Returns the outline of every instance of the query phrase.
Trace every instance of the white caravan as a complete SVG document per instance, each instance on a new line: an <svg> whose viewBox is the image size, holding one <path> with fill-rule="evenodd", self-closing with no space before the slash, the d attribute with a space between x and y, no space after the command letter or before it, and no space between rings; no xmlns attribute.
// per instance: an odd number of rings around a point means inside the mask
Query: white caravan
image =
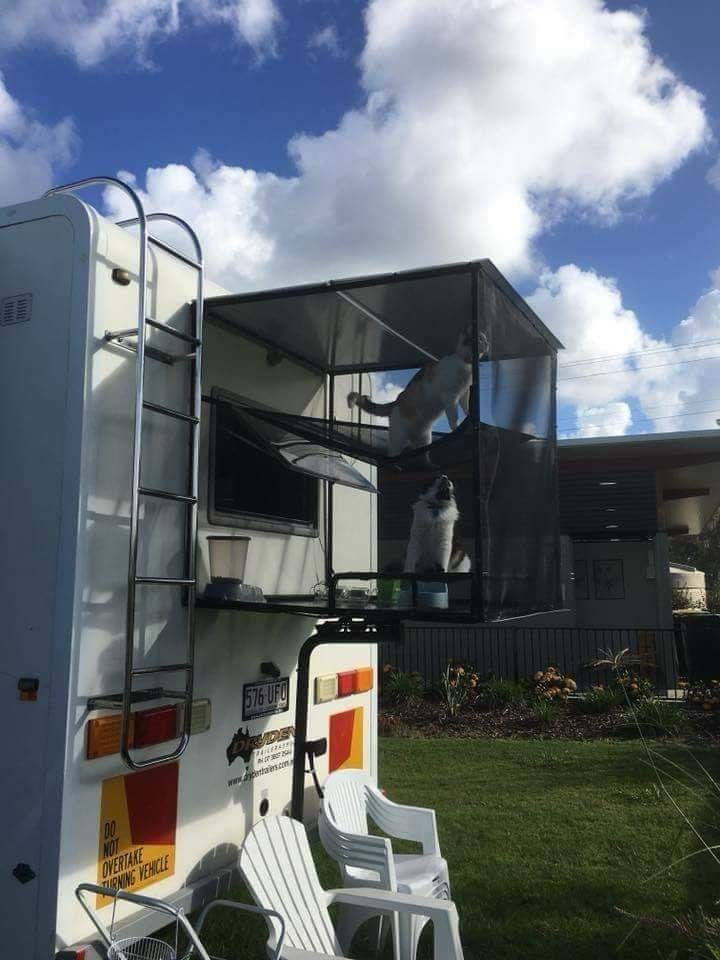
<svg viewBox="0 0 720 960"><path fill-rule="evenodd" d="M168 215L161 229L185 230L190 247L145 237L146 219L135 194L119 181L104 178L80 184L122 188L136 205L137 222L116 226L64 188L0 211L0 489L6 508L0 539L0 703L2 807L0 937L4 956L20 960L105 956L73 892L85 881L148 894L189 910L220 894L229 882L245 832L261 817L290 809L293 760L309 820L317 809L315 789L305 770L306 742L314 742L319 778L335 767L354 766L376 773L376 645L362 641L321 646L313 657L307 729L300 746L293 745L299 652L314 630L317 614L260 612L265 595L312 597L324 580L327 503L335 511L335 561L343 569L377 569L372 466L348 469L356 488L338 487L287 469L251 445L223 415L237 397L302 415L325 412L328 380L321 372L242 335L225 322L203 315L202 257L191 230ZM147 934L158 921L121 902L115 926L127 936ZM257 613L232 604L232 593L256 603ZM337 385L339 394L355 387L353 375ZM110 905L92 904L108 924Z"/></svg>

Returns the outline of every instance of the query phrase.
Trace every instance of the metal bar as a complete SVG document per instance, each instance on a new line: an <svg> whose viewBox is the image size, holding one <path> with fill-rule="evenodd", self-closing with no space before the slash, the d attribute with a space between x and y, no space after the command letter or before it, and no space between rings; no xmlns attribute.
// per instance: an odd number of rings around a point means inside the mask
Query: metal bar
<svg viewBox="0 0 720 960"><path fill-rule="evenodd" d="M169 417L193 424L199 424L199 418L160 404L148 401L144 401L143 405L144 409Z"/></svg>
<svg viewBox="0 0 720 960"><path fill-rule="evenodd" d="M248 329L240 324L230 320L209 309L207 319L212 323L237 335L238 334L256 343L270 352L280 353L287 359L304 367L317 376L322 377L327 371L327 367L298 352L286 347L254 330Z"/></svg>
<svg viewBox="0 0 720 960"><path fill-rule="evenodd" d="M87 710L90 711L98 709L117 709L122 707L123 697L123 693L116 694L108 694L90 697L87 700ZM162 687L156 687L132 692L132 703L144 702L155 699L162 699L164 692Z"/></svg>
<svg viewBox="0 0 720 960"><path fill-rule="evenodd" d="M163 698L179 700L186 702L192 702L188 701L186 690L171 690L163 689ZM164 759L168 759L171 755L167 755ZM193 711L189 711L190 714Z"/></svg>
<svg viewBox="0 0 720 960"><path fill-rule="evenodd" d="M149 236L148 240L172 255L180 259L196 269L200 269L203 267L202 260L202 253L197 244L195 244L197 260L194 260L171 245L153 236ZM146 222L162 220L173 222L190 232L191 230L185 221L175 215L161 212L146 214ZM115 222L116 225L122 227L137 225L138 221L136 217Z"/></svg>
<svg viewBox="0 0 720 960"><path fill-rule="evenodd" d="M473 434L472 450L473 478L474 540L473 577L471 589L471 611L478 620L484 620L486 615L483 577L484 569L482 515L484 505L480 488L483 459L480 448L481 439L480 416L480 353L479 349L480 323L480 304L479 300L482 290L479 280L479 271L476 267L471 274L471 320L473 335L473 376L471 392L471 406L469 414L472 418Z"/></svg>
<svg viewBox="0 0 720 960"><path fill-rule="evenodd" d="M304 807L305 750L307 737L311 655L318 646L330 643L379 643L380 639L391 640L400 640L399 634L384 635L382 625L369 629L363 624L356 624L355 630L351 621L345 621L349 628L345 630L342 622L319 624L316 632L306 640L300 649L298 657L295 715L295 733L293 755L291 806L291 816L302 823Z"/></svg>
<svg viewBox="0 0 720 960"><path fill-rule="evenodd" d="M174 663L176 664L140 667L133 668L133 676L150 675L169 672L179 672L193 669L195 664L189 663Z"/></svg>
<svg viewBox="0 0 720 960"><path fill-rule="evenodd" d="M153 488L141 487L139 491L141 495L162 499L170 500L188 504L195 504L197 498L190 496L183 495L168 491L161 490Z"/></svg>
<svg viewBox="0 0 720 960"><path fill-rule="evenodd" d="M128 195L135 208L137 223L139 227L139 251L137 317L136 368L130 518L129 553L127 585L125 665L121 735L121 749L124 760L132 767L132 762L126 754L130 739L130 724L134 646L138 540L139 494L141 467L142 415L143 407L145 347L143 332L146 315L147 275L147 220L141 200L133 188L117 178L97 177L74 182L49 191L45 196L58 192L70 191L101 183L118 187Z"/></svg>
<svg viewBox="0 0 720 960"><path fill-rule="evenodd" d="M85 901L84 894L89 893L115 900L123 900L165 914L174 919L177 924L181 925L192 947L197 953L200 960L211 960L199 939L197 934L185 915L182 909L176 908L160 900L94 884L85 883L78 886L74 892L83 909L107 946L112 944L112 935Z"/></svg>
<svg viewBox="0 0 720 960"><path fill-rule="evenodd" d="M187 525L188 572L192 574L193 582L189 585L187 593L186 654L187 662L194 664L195 652L195 629L197 546L199 481L200 429L193 429L191 439L190 470L190 492L195 501L188 510ZM193 333L198 342L192 368L193 385L192 414L199 424L202 407L202 386L201 381L204 302L204 271L202 247L196 233L185 221L174 217L174 222L183 227L190 237L194 247L197 264L197 282ZM192 710L186 707L183 717L182 737L185 744L190 740L192 720ZM185 689L187 703L192 704L194 688L194 669L187 671Z"/></svg>
<svg viewBox="0 0 720 960"><path fill-rule="evenodd" d="M411 581L415 580L424 581L446 581L467 580L473 577L472 572L435 572L422 574L401 572L395 573L388 573L373 571L334 572L331 578L335 583L343 579L377 579L404 580Z"/></svg>
<svg viewBox="0 0 720 960"><path fill-rule="evenodd" d="M166 578L142 576L134 576L134 583L143 585L182 586L189 587L195 585L195 580L188 578Z"/></svg>
<svg viewBox="0 0 720 960"><path fill-rule="evenodd" d="M334 609L336 605L337 591L337 582L334 578L333 559L334 535L334 484L332 480L327 480L326 486L325 508L326 512L326 542L325 569L326 587L328 591L328 604L330 609ZM329 392L328 401L328 418L331 428L334 420L335 404L335 374L329 373L326 382L326 388Z"/></svg>
<svg viewBox="0 0 720 960"><path fill-rule="evenodd" d="M138 356L146 354L173 364L187 360L192 362L193 399L191 416L154 405L156 411L196 424L200 422L201 406L201 364L202 324L204 305L204 273L202 249L196 233L185 220L172 214L162 213L151 214L146 217L140 205L135 221L122 221L122 226L138 223L141 228L143 259L142 265L143 287L142 322L138 322L138 331L144 331L144 322L196 345L195 352L182 355L166 354L151 347L145 347L144 336L138 336L138 344L143 343L142 351L138 345ZM127 693L132 690L134 629L135 584L171 585L188 587L186 623L186 658L187 664L185 689L182 694L166 694L192 703L194 675L194 623L196 591L195 580L199 483L199 430L193 429L191 439L191 454L189 472L191 494L181 500L189 504L186 535L186 569L191 576L183 579L167 578L137 577L137 502L140 492L139 448L137 452L137 471L133 470L133 492L135 496L135 520L134 543L131 529L132 558L133 568L129 577L129 610L132 591L132 630L128 622L130 653L129 670L126 669L126 694L123 704L123 721L121 737L121 754L126 764L133 769L140 769L173 759L182 755L189 742L192 710L184 710L182 735L175 749L165 754L141 761L135 760L130 754L129 730L130 710ZM197 270L197 284L193 334L191 338L146 317L144 280L147 255L147 220L165 220L180 226L188 235L195 249L196 259L192 260L173 248L153 238L153 242ZM136 448L140 445L142 409L147 409L143 396L144 378L139 370L136 403ZM171 499L182 499L176 495Z"/></svg>
<svg viewBox="0 0 720 960"><path fill-rule="evenodd" d="M128 328L122 330L114 331L106 330L104 336L104 340L110 341L127 338L128 337L138 337L140 332L135 328Z"/></svg>
<svg viewBox="0 0 720 960"><path fill-rule="evenodd" d="M160 351L153 347L146 345L144 352L146 357L171 366L175 363L174 358L166 352ZM138 349L136 343L128 343L125 338L115 339L110 339L106 338L113 346L131 353L136 354Z"/></svg>
<svg viewBox="0 0 720 960"><path fill-rule="evenodd" d="M283 948L286 932L286 926L283 917L275 911L231 900L218 899L207 904L198 917L195 926L196 933L199 937L205 920L208 913L217 908L226 908L257 914L267 919L271 918L277 921L280 929L276 944L271 955L271 960L279 960L283 952ZM192 946L182 960L190 960L193 950Z"/></svg>
<svg viewBox="0 0 720 960"><path fill-rule="evenodd" d="M387 333L397 339L403 342L423 355L428 359L435 362L439 358L418 345L390 326L375 313L366 306L343 290L338 289L334 291L339 297L348 303L365 316L373 321Z"/></svg>
<svg viewBox="0 0 720 960"><path fill-rule="evenodd" d="M146 318L146 324L167 334L182 340L196 346L201 344L197 337L185 333L169 326L169 325L151 318Z"/></svg>

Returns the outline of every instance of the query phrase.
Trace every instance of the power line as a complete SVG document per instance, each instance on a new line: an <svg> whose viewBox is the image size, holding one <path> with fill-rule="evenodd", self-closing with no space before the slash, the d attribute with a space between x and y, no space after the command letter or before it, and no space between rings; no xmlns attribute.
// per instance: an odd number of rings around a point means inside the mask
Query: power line
<svg viewBox="0 0 720 960"><path fill-rule="evenodd" d="M648 420L665 419L665 417L658 417L642 416L647 410L658 409L670 409L679 406L684 406L683 402L676 404L658 404L641 407L641 418ZM691 415L698 402L703 403L720 400L720 395L713 395L689 405L692 409L687 410L680 414L674 415L675 416ZM557 423L572 423L577 419L577 415L574 417L564 417ZM708 411L700 410L697 413L713 412L713 410ZM612 402L627 402L620 399L620 401L609 401ZM599 415L604 411L600 408ZM597 405L602 408L602 404Z"/></svg>
<svg viewBox="0 0 720 960"><path fill-rule="evenodd" d="M601 376L612 376L624 374L633 374L641 372L645 370L657 369L662 367L683 365L689 363L720 359L720 355L714 355L707 357L697 357L665 363L644 366L635 368L628 370L602 371L594 373L562 378L559 378L558 383L564 383L580 379L584 379Z"/></svg>
<svg viewBox="0 0 720 960"><path fill-rule="evenodd" d="M564 368L610 360L619 360L639 356L643 356L671 351L691 349L705 345L720 343L720 338L709 338L702 340L694 341L693 343L682 345L679 344L645 350L612 355L589 357L585 359L576 360L560 364Z"/></svg>
<svg viewBox="0 0 720 960"><path fill-rule="evenodd" d="M654 423L661 420L667 420L690 417L696 417L716 413L720 413L720 408L715 408L709 410L686 414L680 414L654 418L644 417L639 418L640 423L646 422L649 423ZM579 433L582 428L578 427L573 431L568 431L571 432ZM635 425L637 421L633 420L631 425ZM563 432L568 432L567 430L563 428ZM557 427L562 427L559 423Z"/></svg>

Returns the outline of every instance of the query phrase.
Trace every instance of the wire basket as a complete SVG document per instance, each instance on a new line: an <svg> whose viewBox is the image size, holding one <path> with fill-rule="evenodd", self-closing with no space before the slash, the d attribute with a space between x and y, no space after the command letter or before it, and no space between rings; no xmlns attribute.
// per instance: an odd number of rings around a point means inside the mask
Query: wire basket
<svg viewBox="0 0 720 960"><path fill-rule="evenodd" d="M158 939L144 937L146 938L130 938L113 941L107 952L107 960L176 960L177 956L176 951L171 945Z"/></svg>

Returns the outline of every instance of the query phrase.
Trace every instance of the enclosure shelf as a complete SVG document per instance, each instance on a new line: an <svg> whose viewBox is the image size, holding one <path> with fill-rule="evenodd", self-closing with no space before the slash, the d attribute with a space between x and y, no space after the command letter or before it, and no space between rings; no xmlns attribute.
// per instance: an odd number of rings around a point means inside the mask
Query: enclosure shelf
<svg viewBox="0 0 720 960"><path fill-rule="evenodd" d="M374 466L391 465L411 469L415 464L426 470L429 459L434 467L447 468L472 459L473 421L467 417L455 431L449 433L435 432L432 444L393 456L388 455L389 428L383 425L337 421L285 413L249 402L211 399L212 403L225 406L256 436L258 441L276 456L280 456L292 466L301 466L304 458L315 453L320 448L348 455ZM527 443L535 438L530 434L491 425L480 421L476 426L478 433L497 436L505 443ZM338 476L327 478L344 482L340 470L336 467Z"/></svg>
<svg viewBox="0 0 720 960"><path fill-rule="evenodd" d="M202 609L225 610L271 614L284 613L296 614L318 619L353 616L372 622L399 622L413 620L455 622L471 622L477 618L472 615L469 603L442 608L380 607L371 603L361 606L356 603L344 603L339 600L333 608L329 606L327 599L319 599L310 595L304 597L300 596L272 595L266 597L266 603L254 603L243 601L200 598L196 601L196 607Z"/></svg>

